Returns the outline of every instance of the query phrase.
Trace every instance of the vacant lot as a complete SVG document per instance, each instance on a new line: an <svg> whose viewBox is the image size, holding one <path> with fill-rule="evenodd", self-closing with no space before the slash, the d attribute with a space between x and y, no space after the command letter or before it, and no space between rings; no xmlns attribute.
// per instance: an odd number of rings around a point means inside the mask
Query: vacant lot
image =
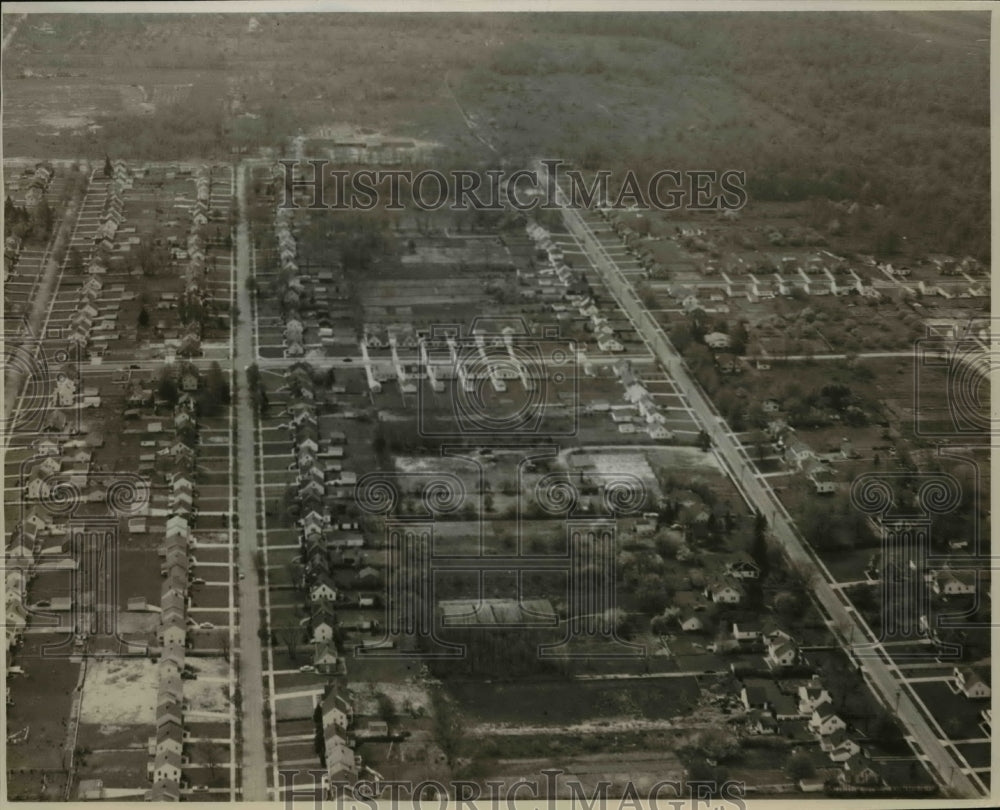
<svg viewBox="0 0 1000 810"><path fill-rule="evenodd" d="M94 661L89 664L84 689L80 717L82 723L92 723L104 725L148 725L151 729L155 721L156 692L158 681L155 665L147 659L112 659Z"/></svg>

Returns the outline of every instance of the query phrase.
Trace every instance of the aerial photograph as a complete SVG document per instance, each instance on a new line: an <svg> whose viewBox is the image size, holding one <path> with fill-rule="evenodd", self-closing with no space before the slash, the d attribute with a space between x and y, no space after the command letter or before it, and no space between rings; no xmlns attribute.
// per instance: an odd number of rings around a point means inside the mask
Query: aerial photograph
<svg viewBox="0 0 1000 810"><path fill-rule="evenodd" d="M846 801L857 807L992 806L991 531L992 348L990 97L991 9L988 3L681 7L649 3L603 11L581 4L413 6L361 0L333 3L5 3L2 15L3 350L4 736L0 802L264 802L290 810L356 806L608 810L648 806L743 810L763 802Z"/></svg>

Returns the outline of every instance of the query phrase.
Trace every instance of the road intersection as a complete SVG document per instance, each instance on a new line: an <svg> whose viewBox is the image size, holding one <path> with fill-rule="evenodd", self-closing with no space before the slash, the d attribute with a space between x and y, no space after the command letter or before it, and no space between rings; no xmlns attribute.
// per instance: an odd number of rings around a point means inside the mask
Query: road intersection
<svg viewBox="0 0 1000 810"><path fill-rule="evenodd" d="M591 263L638 332L685 395L696 417L712 439L713 450L751 506L766 517L773 537L781 544L791 564L818 571L813 590L814 597L830 620L831 629L836 632L880 700L892 709L916 746L932 767L936 778L943 790L960 797L988 796L988 789L975 777L975 784L961 769L960 764L950 755L916 705L905 682L900 680L888 656L871 630L831 584L829 574L804 542L787 512L766 479L758 476L752 462L708 398L690 375L682 358L670 343L663 329L647 311L633 287L577 210L569 207L567 194L560 188L557 196L567 228L586 252ZM860 643L846 640L858 638Z"/></svg>

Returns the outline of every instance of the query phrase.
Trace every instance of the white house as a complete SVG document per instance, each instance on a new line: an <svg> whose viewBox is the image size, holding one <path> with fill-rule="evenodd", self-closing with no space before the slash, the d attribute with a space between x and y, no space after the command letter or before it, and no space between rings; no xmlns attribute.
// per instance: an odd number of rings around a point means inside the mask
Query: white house
<svg viewBox="0 0 1000 810"><path fill-rule="evenodd" d="M181 758L179 754L168 751L157 756L153 766L153 781L156 782L166 781L179 782L181 777Z"/></svg>
<svg viewBox="0 0 1000 810"><path fill-rule="evenodd" d="M182 622L172 621L170 623L162 625L159 632L160 639L162 644L167 645L177 644L183 646L186 639L186 631Z"/></svg>
<svg viewBox="0 0 1000 810"><path fill-rule="evenodd" d="M814 488L815 494L833 494L836 490L836 485L829 470L821 467L809 473L808 477Z"/></svg>
<svg viewBox="0 0 1000 810"><path fill-rule="evenodd" d="M168 753L172 753L180 757L183 751L183 730L181 726L174 722L169 722L161 725L157 728L155 743L155 752L157 756L164 755Z"/></svg>
<svg viewBox="0 0 1000 810"><path fill-rule="evenodd" d="M871 762L859 754L857 754L843 762L843 770L838 776L838 781L855 786L879 786L883 780Z"/></svg>
<svg viewBox="0 0 1000 810"><path fill-rule="evenodd" d="M735 578L743 580L754 580L759 578L760 574L760 567L748 557L734 560L727 564L726 569L726 573Z"/></svg>
<svg viewBox="0 0 1000 810"><path fill-rule="evenodd" d="M754 641L760 638L762 633L760 627L756 624L744 622L734 622L732 625L732 634L735 640L740 641Z"/></svg>
<svg viewBox="0 0 1000 810"><path fill-rule="evenodd" d="M320 642L332 641L335 624L335 618L332 610L322 606L322 602L319 607L314 608L311 619L311 623L313 634L313 641Z"/></svg>
<svg viewBox="0 0 1000 810"><path fill-rule="evenodd" d="M820 747L822 751L826 752L831 760L835 762L844 762L860 752L860 746L854 741L849 738L843 730L838 730L829 735L821 736L820 741Z"/></svg>
<svg viewBox="0 0 1000 810"><path fill-rule="evenodd" d="M838 730L846 729L846 724L833 710L832 703L823 703L815 707L810 717L808 724L810 731L821 736L828 736Z"/></svg>
<svg viewBox="0 0 1000 810"><path fill-rule="evenodd" d="M936 595L965 595L974 594L976 589L976 573L972 571L959 571L945 570L934 574L932 589Z"/></svg>
<svg viewBox="0 0 1000 810"><path fill-rule="evenodd" d="M314 646L313 664L319 673L326 674L335 674L339 658L336 646L333 642L318 642Z"/></svg>
<svg viewBox="0 0 1000 810"><path fill-rule="evenodd" d="M331 730L326 733L325 744L327 775L331 783L338 781L352 783L357 780L357 766L354 752L335 731Z"/></svg>
<svg viewBox="0 0 1000 810"><path fill-rule="evenodd" d="M44 437L34 442L33 446L37 455L59 455L60 451L59 444L53 439L48 437Z"/></svg>
<svg viewBox="0 0 1000 810"><path fill-rule="evenodd" d="M332 727L344 731L348 729L353 719L353 708L350 703L339 694L335 688L322 700L322 713L324 729Z"/></svg>
<svg viewBox="0 0 1000 810"><path fill-rule="evenodd" d="M700 617L695 614L692 614L687 616L679 617L679 624L683 632L698 632L702 630L704 626L703 622Z"/></svg>
<svg viewBox="0 0 1000 810"><path fill-rule="evenodd" d="M770 668L790 666L797 662L798 656L798 648L794 641L784 634L779 633L768 636L766 643L765 661Z"/></svg>
<svg viewBox="0 0 1000 810"><path fill-rule="evenodd" d="M742 591L736 585L723 582L716 582L707 586L705 593L706 597L710 598L714 603L737 604L741 602L742 598Z"/></svg>
<svg viewBox="0 0 1000 810"><path fill-rule="evenodd" d="M69 377L64 375L60 375L51 394L51 403L53 407L68 407L74 405L77 389L77 385L75 381Z"/></svg>
<svg viewBox="0 0 1000 810"><path fill-rule="evenodd" d="M991 697L991 688L982 674L978 671L970 667L963 668L955 667L953 673L955 691L963 694L969 699L985 699Z"/></svg>
<svg viewBox="0 0 1000 810"><path fill-rule="evenodd" d="M47 498L51 491L51 483L41 469L34 469L30 475L24 488L24 497L30 500L37 500Z"/></svg>
<svg viewBox="0 0 1000 810"><path fill-rule="evenodd" d="M704 342L710 349L717 350L726 349L731 346L731 339L729 335L721 332L711 332L704 335Z"/></svg>
<svg viewBox="0 0 1000 810"><path fill-rule="evenodd" d="M831 698L828 692L822 685L818 679L814 678L809 684L798 687L798 700L799 714L809 717L816 708L822 704L831 702Z"/></svg>
<svg viewBox="0 0 1000 810"><path fill-rule="evenodd" d="M47 456L33 468L40 471L46 476L53 475L61 470L62 466L62 461L59 459L51 456Z"/></svg>
<svg viewBox="0 0 1000 810"><path fill-rule="evenodd" d="M333 583L329 578L324 577L317 580L310 589L310 600L314 602L325 601L336 601L338 593Z"/></svg>

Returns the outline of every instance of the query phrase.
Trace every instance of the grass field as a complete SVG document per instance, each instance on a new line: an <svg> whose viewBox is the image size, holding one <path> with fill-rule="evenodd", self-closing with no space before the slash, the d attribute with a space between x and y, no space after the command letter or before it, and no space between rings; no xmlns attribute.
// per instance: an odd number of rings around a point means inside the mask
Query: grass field
<svg viewBox="0 0 1000 810"><path fill-rule="evenodd" d="M945 682L914 683L913 687L946 734L956 739L961 739L968 735L979 736L978 728L979 714L985 706L984 702L970 700L963 695L952 692L949 683Z"/></svg>

